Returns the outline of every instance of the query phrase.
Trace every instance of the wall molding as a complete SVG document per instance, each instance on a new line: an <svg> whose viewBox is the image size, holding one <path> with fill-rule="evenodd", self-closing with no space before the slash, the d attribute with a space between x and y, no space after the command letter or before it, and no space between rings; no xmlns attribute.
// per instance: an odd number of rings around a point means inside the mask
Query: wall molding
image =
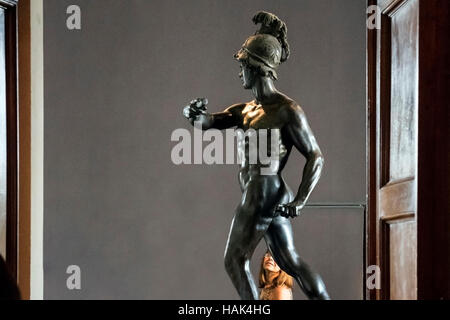
<svg viewBox="0 0 450 320"><path fill-rule="evenodd" d="M18 281L23 299L43 299L43 0L20 0L18 8L19 50L19 220Z"/></svg>

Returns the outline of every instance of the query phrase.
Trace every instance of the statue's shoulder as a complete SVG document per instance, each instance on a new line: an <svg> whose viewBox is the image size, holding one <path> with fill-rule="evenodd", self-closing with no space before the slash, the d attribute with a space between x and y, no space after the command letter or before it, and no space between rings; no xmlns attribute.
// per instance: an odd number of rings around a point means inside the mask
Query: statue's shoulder
<svg viewBox="0 0 450 320"><path fill-rule="evenodd" d="M231 105L231 106L226 109L226 110L234 115L241 115L242 113L242 112L248 104L249 103L239 103L237 104Z"/></svg>
<svg viewBox="0 0 450 320"><path fill-rule="evenodd" d="M300 118L300 119L305 117L305 114L301 106L294 100L286 96L284 96L281 101L280 105L282 112L284 116L287 121L291 120L294 118Z"/></svg>
<svg viewBox="0 0 450 320"><path fill-rule="evenodd" d="M242 109L246 107L247 105L251 103L252 102L248 102L246 103L238 103L231 106L230 107L230 108L237 109Z"/></svg>

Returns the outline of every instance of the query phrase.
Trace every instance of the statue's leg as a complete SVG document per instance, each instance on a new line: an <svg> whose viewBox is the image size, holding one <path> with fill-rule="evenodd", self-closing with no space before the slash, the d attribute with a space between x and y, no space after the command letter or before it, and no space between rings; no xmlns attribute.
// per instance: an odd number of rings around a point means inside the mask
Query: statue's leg
<svg viewBox="0 0 450 320"><path fill-rule="evenodd" d="M308 265L301 259L296 250L294 245L292 227L290 222L287 218L281 217L276 217L273 220L265 236L265 240L270 251L276 262L283 270L294 278L298 283L300 287L308 298L314 300L328 300L330 299L320 275L312 271Z"/></svg>
<svg viewBox="0 0 450 320"><path fill-rule="evenodd" d="M258 290L250 270L250 261L254 251L260 241L271 223L273 217L265 217L263 213L268 211L261 205L263 199L256 193L252 193L248 190L244 194L243 200L236 211L231 227L225 251L225 267L227 272L239 294L242 300L259 300Z"/></svg>

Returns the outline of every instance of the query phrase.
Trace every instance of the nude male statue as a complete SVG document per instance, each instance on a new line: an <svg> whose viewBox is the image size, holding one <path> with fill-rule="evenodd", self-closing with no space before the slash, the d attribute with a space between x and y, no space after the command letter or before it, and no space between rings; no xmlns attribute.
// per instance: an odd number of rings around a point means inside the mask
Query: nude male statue
<svg viewBox="0 0 450 320"><path fill-rule="evenodd" d="M192 124L199 121L203 130L237 128L244 130L252 129L256 130L265 129L279 133L279 163L270 174L261 174L261 163L252 164L248 158L247 145L243 143L242 148L246 148L240 167L239 180L243 194L232 223L225 251L225 268L242 300L258 300L258 291L249 268L252 254L263 237L276 262L283 270L294 278L309 299L330 299L320 275L316 274L301 258L294 247L292 227L289 218L298 217L320 177L324 162L322 154L302 109L296 102L277 90L273 82L277 79L276 68L289 58L290 52L287 40L287 29L285 23L271 13L260 12L253 18L254 24L261 24L261 28L255 35L248 38L235 57L240 63L240 75L245 89L252 90L255 100L234 105L219 113L206 113L207 99L197 99L184 109L184 114ZM294 146L307 159L301 183L295 198L281 174Z"/></svg>

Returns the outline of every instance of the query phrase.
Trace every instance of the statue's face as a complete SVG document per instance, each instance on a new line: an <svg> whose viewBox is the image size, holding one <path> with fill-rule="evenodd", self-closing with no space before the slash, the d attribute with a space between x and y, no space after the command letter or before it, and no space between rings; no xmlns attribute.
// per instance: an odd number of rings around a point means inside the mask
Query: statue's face
<svg viewBox="0 0 450 320"><path fill-rule="evenodd" d="M239 75L242 81L244 89L251 89L253 86L255 82L256 74L254 70L247 64L243 62L241 62L240 69L241 67L241 71Z"/></svg>
<svg viewBox="0 0 450 320"><path fill-rule="evenodd" d="M271 272L277 273L280 272L281 269L280 268L276 263L270 253L266 253L264 257L263 266L264 270Z"/></svg>

